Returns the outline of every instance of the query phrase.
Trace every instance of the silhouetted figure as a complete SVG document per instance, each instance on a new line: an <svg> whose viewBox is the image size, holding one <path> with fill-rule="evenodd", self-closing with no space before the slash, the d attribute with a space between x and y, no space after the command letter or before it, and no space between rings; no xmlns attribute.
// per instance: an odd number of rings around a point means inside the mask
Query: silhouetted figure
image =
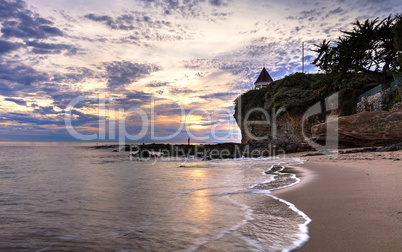
<svg viewBox="0 0 402 252"><path fill-rule="evenodd" d="M190 137L188 137L188 145L190 145Z"/></svg>

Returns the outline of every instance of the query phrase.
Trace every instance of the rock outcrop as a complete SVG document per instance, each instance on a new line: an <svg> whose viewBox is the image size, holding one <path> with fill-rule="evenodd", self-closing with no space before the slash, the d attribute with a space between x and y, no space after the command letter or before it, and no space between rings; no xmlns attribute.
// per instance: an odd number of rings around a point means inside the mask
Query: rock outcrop
<svg viewBox="0 0 402 252"><path fill-rule="evenodd" d="M295 107L293 108L283 111L280 116L279 114L274 112L268 113L270 118L266 119L263 115L256 116L251 120L245 122L243 117L238 114L234 115L242 135L242 144L257 144L265 146L273 145L274 148L282 149L289 153L293 152L311 150L310 146L304 141L305 137L311 137L311 133L310 130L312 126L325 122L325 114L319 114L306 120L303 123L303 118L306 108L302 107Z"/></svg>
<svg viewBox="0 0 402 252"><path fill-rule="evenodd" d="M402 142L402 109L400 106L395 109L391 110L391 112L383 111L364 112L348 116L340 117L338 119L338 127L339 143L341 147L355 147L376 146ZM326 134L326 129L327 123L322 123L312 127L311 129L312 137L318 139L324 139Z"/></svg>

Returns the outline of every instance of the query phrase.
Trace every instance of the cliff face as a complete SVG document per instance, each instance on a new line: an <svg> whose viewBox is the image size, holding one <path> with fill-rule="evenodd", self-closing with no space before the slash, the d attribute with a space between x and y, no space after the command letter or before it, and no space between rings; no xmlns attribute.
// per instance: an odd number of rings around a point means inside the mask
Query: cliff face
<svg viewBox="0 0 402 252"><path fill-rule="evenodd" d="M262 116L248 123L239 124L240 120L239 115L235 115L236 120L242 133L242 144L261 144L267 146L271 144L277 147L282 148L289 152L308 150L309 146L305 140L310 139L323 145L327 134L327 122L325 122L326 115L323 113L307 119L303 120L303 115L306 110L302 108L292 108L283 113L280 117L276 119L276 127L271 126L274 124L261 124ZM402 142L402 104L389 111L380 111L364 112L348 116L342 116L338 117L338 125L339 147L356 147L377 146ZM338 111L332 111L330 115L337 115ZM266 137L260 140L254 137ZM274 120L271 116L270 121Z"/></svg>
<svg viewBox="0 0 402 252"><path fill-rule="evenodd" d="M241 131L243 144L253 143L267 146L272 145L293 151L298 148L301 149L305 147L303 132L310 136L310 127L315 124L324 122L325 115L319 115L309 119L302 128L302 118L307 108L319 100L318 96L313 96L313 83L322 77L321 75L309 75L298 73L272 83L266 88L258 90L250 90L237 98L234 116Z"/></svg>
<svg viewBox="0 0 402 252"><path fill-rule="evenodd" d="M305 114L306 109L302 107L295 107L282 112L278 117L278 113L269 113L268 120L262 114L253 118L253 119L246 122L245 117L235 113L235 118L242 134L242 144L261 144L267 146L271 144L277 147L282 148L290 152L300 151L308 149L308 145L305 143L304 136L311 137L311 127L317 124L325 122L325 114L319 114L304 121L302 125L304 112Z"/></svg>

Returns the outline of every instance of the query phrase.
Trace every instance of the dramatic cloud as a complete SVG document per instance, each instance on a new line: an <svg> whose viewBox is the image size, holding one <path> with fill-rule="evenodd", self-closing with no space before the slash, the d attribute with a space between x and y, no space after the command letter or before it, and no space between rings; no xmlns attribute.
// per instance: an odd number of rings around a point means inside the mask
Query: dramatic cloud
<svg viewBox="0 0 402 252"><path fill-rule="evenodd" d="M190 18L204 18L208 16L206 13L205 7L203 5L206 3L213 7L220 7L227 6L232 0L187 0L183 1L177 0L140 0L146 7L153 8L157 8L162 9L164 15L177 15L181 17Z"/></svg>
<svg viewBox="0 0 402 252"><path fill-rule="evenodd" d="M49 76L45 73L40 72L31 67L21 64L16 63L11 61L5 62L0 62L0 84L15 83L24 85L28 86L32 84L32 83L46 81L49 79Z"/></svg>
<svg viewBox="0 0 402 252"><path fill-rule="evenodd" d="M8 101L10 101L16 103L16 104L25 106L27 105L26 101L17 99L10 98L6 98L3 100Z"/></svg>
<svg viewBox="0 0 402 252"><path fill-rule="evenodd" d="M209 3L214 6L224 6L228 5L231 1L232 0L209 0Z"/></svg>
<svg viewBox="0 0 402 252"><path fill-rule="evenodd" d="M193 133L204 136L210 134L209 127L215 123L219 124L219 134L226 136L222 141L239 141L240 135L237 128L227 136L228 124L233 123L233 99L251 87L264 65L275 80L302 70L302 43L304 43L305 72L318 72L310 63L314 58L313 45L325 39L335 39L341 34L339 30L348 30L356 20L388 16L392 11L401 9L402 2L394 0L377 1L371 0L304 1L292 0L273 1L247 0L124 0L115 2L90 0L69 2L48 0L0 0L0 112L1 116L0 133L3 138L34 140L74 140L65 129L64 114L68 105L76 99L81 100L72 108L73 125L80 132L87 134L97 133L99 127L100 103L105 98L105 108L121 109L140 108L151 118L151 101L155 100L156 135L162 136L174 133L183 119L193 110L214 111L212 120L207 121L202 113L196 113L191 122ZM127 118L127 131L136 134L141 128L143 122L133 115ZM169 141L181 141L187 138L186 131ZM143 141L151 140L148 133ZM222 113L214 110L221 109Z"/></svg>
<svg viewBox="0 0 402 252"><path fill-rule="evenodd" d="M154 87L152 88L157 87L165 87L169 85L169 83L165 82L158 82L154 81L152 82L148 84L147 83L147 87Z"/></svg>
<svg viewBox="0 0 402 252"><path fill-rule="evenodd" d="M233 99L238 96L238 93L236 92L227 92L223 93L215 93L207 95L203 95L199 97L201 98L206 99L225 99L230 98L228 99Z"/></svg>
<svg viewBox="0 0 402 252"><path fill-rule="evenodd" d="M93 13L88 14L84 16L86 18L96 22L100 22L112 29L119 30L138 30L143 27L160 29L166 27L170 27L173 25L169 21L159 20L153 20L145 13L134 12L134 14L127 14L119 16L115 18L105 15L97 15Z"/></svg>
<svg viewBox="0 0 402 252"><path fill-rule="evenodd" d="M78 49L70 45L64 44L47 43L34 41L28 41L27 40L26 45L30 47L33 47L32 52L36 54L59 54L65 51L66 51L68 55L72 55L76 54Z"/></svg>
<svg viewBox="0 0 402 252"><path fill-rule="evenodd" d="M312 10L303 11L299 12L296 16L290 16L286 17L286 19L295 20L293 19L299 20L303 20L307 19L307 21L314 21L317 17L321 16L322 12L317 10L318 9L310 9Z"/></svg>
<svg viewBox="0 0 402 252"><path fill-rule="evenodd" d="M115 61L110 63L103 63L107 73L108 82L108 86L113 88L127 85L137 81L142 78L149 75L153 72L160 70L158 66L151 64L132 63L127 61L123 61L119 62Z"/></svg>
<svg viewBox="0 0 402 252"><path fill-rule="evenodd" d="M11 1L1 0L0 3L0 20L4 20L18 16L19 13L26 8L26 4L25 2L21 0Z"/></svg>
<svg viewBox="0 0 402 252"><path fill-rule="evenodd" d="M52 82L57 83L68 83L73 84L81 82L91 78L98 78L96 71L89 69L85 67L68 67L64 68L69 72L63 74L57 73L54 74L52 79L51 80Z"/></svg>
<svg viewBox="0 0 402 252"><path fill-rule="evenodd" d="M328 12L328 15L327 13L326 18L330 17L332 15L337 15L339 16L344 14L348 12L347 11L340 7L337 8L332 10Z"/></svg>
<svg viewBox="0 0 402 252"><path fill-rule="evenodd" d="M126 14L114 17L106 15L99 15L92 13L85 15L84 17L92 21L101 23L113 30L127 31L129 35L123 37L117 42L124 43L134 43L138 45L146 46L146 44L141 44L141 41L173 41L187 39L193 39L195 36L190 27L173 24L169 21L150 16L150 15L144 12L130 12L130 14Z"/></svg>
<svg viewBox="0 0 402 252"><path fill-rule="evenodd" d="M21 43L15 43L3 40L0 40L0 55L3 54L19 49L22 45Z"/></svg>
<svg viewBox="0 0 402 252"><path fill-rule="evenodd" d="M0 19L2 26L1 30L2 34L2 37L6 38L15 37L25 39L33 38L36 39L41 39L48 38L54 36L62 36L63 34L61 30L53 26L53 22L47 19L41 17L35 13L27 9L24 1L18 0L16 2L12 2L1 0L0 5L1 12L0 13Z"/></svg>

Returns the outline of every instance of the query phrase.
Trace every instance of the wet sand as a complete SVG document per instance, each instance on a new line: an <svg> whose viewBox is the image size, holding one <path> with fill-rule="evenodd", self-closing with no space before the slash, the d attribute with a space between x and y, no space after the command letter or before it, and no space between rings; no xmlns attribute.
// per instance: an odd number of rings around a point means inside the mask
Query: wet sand
<svg viewBox="0 0 402 252"><path fill-rule="evenodd" d="M298 167L291 167L287 169L293 169L301 179L301 183L292 187L274 192L274 195L292 203L300 210L307 214L313 221L308 225L310 238L299 251L402 251L402 151L394 152L344 154L335 159L325 156L305 157L309 160Z"/></svg>

